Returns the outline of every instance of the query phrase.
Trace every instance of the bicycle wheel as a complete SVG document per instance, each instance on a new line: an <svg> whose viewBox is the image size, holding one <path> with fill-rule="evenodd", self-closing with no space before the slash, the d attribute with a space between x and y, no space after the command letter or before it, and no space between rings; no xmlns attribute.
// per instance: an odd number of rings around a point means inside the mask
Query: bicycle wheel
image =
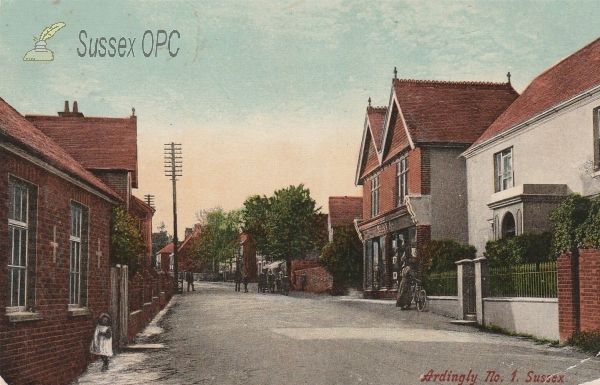
<svg viewBox="0 0 600 385"><path fill-rule="evenodd" d="M417 294L416 304L417 310L421 312L425 310L427 305L427 300L426 291L422 288Z"/></svg>

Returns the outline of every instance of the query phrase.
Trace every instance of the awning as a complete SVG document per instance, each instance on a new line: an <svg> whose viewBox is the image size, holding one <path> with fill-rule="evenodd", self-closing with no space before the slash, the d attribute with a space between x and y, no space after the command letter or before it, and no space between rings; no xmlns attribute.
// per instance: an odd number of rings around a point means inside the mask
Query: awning
<svg viewBox="0 0 600 385"><path fill-rule="evenodd" d="M268 269L270 270L279 268L285 261L281 260L282 261L277 261L265 266L263 266L263 269Z"/></svg>

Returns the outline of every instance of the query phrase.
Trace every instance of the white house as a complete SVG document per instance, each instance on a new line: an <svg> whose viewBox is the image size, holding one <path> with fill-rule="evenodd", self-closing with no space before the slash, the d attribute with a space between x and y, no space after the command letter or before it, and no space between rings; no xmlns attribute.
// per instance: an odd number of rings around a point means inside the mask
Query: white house
<svg viewBox="0 0 600 385"><path fill-rule="evenodd" d="M572 192L577 192L586 196L597 194L600 190L600 129L600 38L553 66L538 76L512 104L463 155L466 159L468 194L469 243L473 244L481 256L488 240L529 232L539 233L550 229L549 213L563 197Z"/></svg>

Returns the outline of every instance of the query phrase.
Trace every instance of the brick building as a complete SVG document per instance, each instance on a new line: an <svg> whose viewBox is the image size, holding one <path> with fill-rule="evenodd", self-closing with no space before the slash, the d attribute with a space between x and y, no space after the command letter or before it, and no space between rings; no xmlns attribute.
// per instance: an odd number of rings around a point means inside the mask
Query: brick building
<svg viewBox="0 0 600 385"><path fill-rule="evenodd" d="M343 224L347 224L354 225L355 221L362 219L363 205L363 197L333 196L335 197L329 197L328 204L328 208L329 212L328 217L328 230L329 242L333 242L333 236L335 228Z"/></svg>
<svg viewBox="0 0 600 385"><path fill-rule="evenodd" d="M111 210L123 201L121 194L109 187L89 171L54 141L44 134L4 101L0 98L0 249L7 251L1 254L0 284L7 289L0 291L0 300L6 305L0 308L0 373L7 382L13 384L66 384L84 370L90 361L89 346L95 328L89 315L92 308L96 316L110 310L109 239Z"/></svg>
<svg viewBox="0 0 600 385"><path fill-rule="evenodd" d="M132 109L132 115L124 118L86 117L79 111L77 102L73 102L73 110L69 110L69 104L66 100L64 110L57 113L57 116L37 115L26 115L25 118L65 150L76 160L97 177L106 185L118 193L125 203L128 212L138 219L139 227L146 244L146 254L139 258L143 266L150 266L152 250L152 217L155 210L150 206L132 195L132 189L138 188L137 129L137 118Z"/></svg>
<svg viewBox="0 0 600 385"><path fill-rule="evenodd" d="M364 296L377 298L395 295L401 255L413 255L418 258L422 247L432 239L450 238L465 244L468 239L467 212L467 190L465 160L460 156L519 95L509 83L453 82L410 80L401 80L394 78L392 82L390 102L387 107L368 107L359 157L355 183L363 187L363 219L359 224L359 232L364 242Z"/></svg>

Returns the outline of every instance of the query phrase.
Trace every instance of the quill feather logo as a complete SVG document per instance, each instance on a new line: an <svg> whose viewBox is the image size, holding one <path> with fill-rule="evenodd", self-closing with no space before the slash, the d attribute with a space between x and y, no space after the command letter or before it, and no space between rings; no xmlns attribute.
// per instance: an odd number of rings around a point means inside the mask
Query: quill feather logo
<svg viewBox="0 0 600 385"><path fill-rule="evenodd" d="M41 34L39 38L34 37L35 44L33 49L27 52L22 61L53 61L54 57L53 52L46 47L46 41L52 37L57 32L61 29L67 25L63 22L58 22L49 27L46 27Z"/></svg>

